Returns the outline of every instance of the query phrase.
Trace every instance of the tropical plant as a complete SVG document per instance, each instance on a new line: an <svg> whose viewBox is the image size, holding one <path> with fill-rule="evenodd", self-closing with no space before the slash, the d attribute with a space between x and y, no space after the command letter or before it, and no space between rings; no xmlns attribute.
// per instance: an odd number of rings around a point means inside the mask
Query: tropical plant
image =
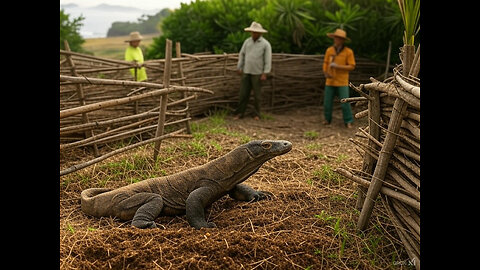
<svg viewBox="0 0 480 270"><path fill-rule="evenodd" d="M333 30L337 28L343 29L358 30L353 26L356 22L363 19L366 11L361 9L360 5L357 4L353 5L350 3L345 3L340 0L335 0L335 2L340 9L333 13L325 9L325 16L331 21L326 23L326 24L331 26Z"/></svg>
<svg viewBox="0 0 480 270"><path fill-rule="evenodd" d="M319 48L325 47L326 45L332 43L329 39L326 34L331 30L329 26L325 26L319 22L313 23L309 21L306 21L305 24L306 36L306 40L304 48L306 53L314 53L318 52Z"/></svg>
<svg viewBox="0 0 480 270"><path fill-rule="evenodd" d="M292 0L274 0L274 9L276 13L275 18L278 25L285 25L292 36L293 43L300 47L302 46L301 41L305 34L305 27L302 19L311 20L316 20L308 14L308 9L310 5L310 1Z"/></svg>
<svg viewBox="0 0 480 270"><path fill-rule="evenodd" d="M414 45L415 38L414 40L415 35L419 32L420 28L419 20L420 16L420 0L398 0L398 2L403 21L405 27L403 39L405 45Z"/></svg>
<svg viewBox="0 0 480 270"><path fill-rule="evenodd" d="M243 30L254 21L259 22L268 32L263 36L271 43L273 53L288 53L323 54L333 41L325 35L337 28L344 28L352 40L349 46L354 50L356 55L385 62L389 41L392 41L392 48L397 48L403 45L401 39L403 28L397 0L312 0L308 1L294 0L215 0L204 1L195 0L188 4L182 3L180 8L173 11L161 24L163 35L154 39L153 43L146 50L145 59L163 58L165 50L165 38L182 43L182 52L193 53L209 51L216 53L234 53L239 51L244 41L250 35ZM392 62L398 61L398 54L392 54Z"/></svg>

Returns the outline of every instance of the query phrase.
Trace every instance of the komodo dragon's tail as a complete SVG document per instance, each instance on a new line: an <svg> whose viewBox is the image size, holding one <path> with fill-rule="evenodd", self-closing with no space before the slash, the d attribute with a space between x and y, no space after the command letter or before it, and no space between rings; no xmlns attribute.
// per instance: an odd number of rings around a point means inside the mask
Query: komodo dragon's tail
<svg viewBox="0 0 480 270"><path fill-rule="evenodd" d="M83 212L89 215L95 216L99 216L98 206L95 205L95 196L105 192L111 191L113 189L107 188L91 188L85 190L81 192L81 208Z"/></svg>

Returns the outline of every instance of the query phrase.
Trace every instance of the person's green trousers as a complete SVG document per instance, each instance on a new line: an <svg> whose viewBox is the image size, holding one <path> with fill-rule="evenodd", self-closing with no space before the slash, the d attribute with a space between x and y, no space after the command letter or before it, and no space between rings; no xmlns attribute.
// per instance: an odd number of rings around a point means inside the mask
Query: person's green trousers
<svg viewBox="0 0 480 270"><path fill-rule="evenodd" d="M251 89L253 89L254 95L254 101L255 115L260 117L260 113L261 91L261 83L260 79L261 75L245 74L244 72L242 75L239 96L239 101L238 106L234 114L240 114L241 117L243 117L249 101Z"/></svg>
<svg viewBox="0 0 480 270"><path fill-rule="evenodd" d="M341 99L349 97L349 86L325 86L324 95L324 114L325 120L331 123L332 118L333 100L336 95ZM343 116L343 120L345 124L353 122L352 112L350 103L341 103L341 105Z"/></svg>

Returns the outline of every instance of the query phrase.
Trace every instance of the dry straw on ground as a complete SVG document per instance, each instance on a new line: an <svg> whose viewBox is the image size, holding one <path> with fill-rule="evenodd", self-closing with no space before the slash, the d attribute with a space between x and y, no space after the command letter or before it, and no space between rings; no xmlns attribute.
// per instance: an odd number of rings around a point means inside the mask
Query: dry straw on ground
<svg viewBox="0 0 480 270"><path fill-rule="evenodd" d="M60 196L60 269L388 269L408 269L400 263L408 259L384 208L377 204L371 219L372 225L362 233L358 233L355 226L359 212L355 209L356 185L332 171L339 167L361 169L362 157L353 149L348 141L355 131L343 128L339 107L335 111L336 117L331 126L321 127L318 108L312 107L307 110L291 111L287 114L273 114L259 122L249 118L235 121L228 117L218 119L214 116L194 123L194 139L175 139L164 142L157 163L151 161L151 146L140 148L65 176L61 177ZM217 228L196 230L189 226L184 216L170 217L159 217L156 221L159 229L143 230L130 227L129 223L110 218L99 219L86 216L80 211L79 194L83 189L91 187L117 187L158 175L169 174L202 164L227 152L245 141L264 138L290 140L294 146L292 151L268 162L245 182L255 188L270 191L275 195L272 199L253 203L239 202L227 197L222 198L206 211L208 220L216 223ZM363 125L360 119L355 127Z"/></svg>

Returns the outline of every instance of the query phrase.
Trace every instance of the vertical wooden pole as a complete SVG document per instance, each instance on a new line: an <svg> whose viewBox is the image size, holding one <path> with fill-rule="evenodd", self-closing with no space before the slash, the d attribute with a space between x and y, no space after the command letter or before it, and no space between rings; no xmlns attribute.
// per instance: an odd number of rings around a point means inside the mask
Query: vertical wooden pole
<svg viewBox="0 0 480 270"><path fill-rule="evenodd" d="M171 72L172 54L172 41L168 39L166 40L165 59L164 77L163 81L164 89L169 87ZM160 113L157 127L155 137L159 137L163 135L164 131L164 127L166 111L168 97L168 93L161 96L160 103ZM153 158L155 162L156 161L160 148L161 144L161 140L155 141Z"/></svg>
<svg viewBox="0 0 480 270"><path fill-rule="evenodd" d="M271 111L274 111L275 97L275 92L276 88L275 81L275 73L276 67L275 62L272 61L272 65L271 80L272 93L270 103Z"/></svg>
<svg viewBox="0 0 480 270"><path fill-rule="evenodd" d="M134 102L134 114L138 114L138 100ZM138 76L137 74L138 70L136 66L134 69L134 81L137 81Z"/></svg>
<svg viewBox="0 0 480 270"><path fill-rule="evenodd" d="M403 99L397 98L394 103L391 117L388 126L387 134L382 148L381 148L377 163L366 196L359 218L357 225L357 229L364 230L371 215L375 201L379 193L383 183L391 156L393 152L401 125L407 106L407 104ZM403 64L403 74L408 76L414 53L414 46L404 45L403 58L402 60Z"/></svg>
<svg viewBox="0 0 480 270"><path fill-rule="evenodd" d="M176 56L177 58L181 58L181 43L177 41L176 44ZM179 75L182 79L184 76L183 69L183 65L181 61L179 61L178 64ZM190 122L188 119L185 123L186 125L186 132L189 134L191 134ZM186 105L186 117L189 118L190 116L189 107L189 103L187 100ZM187 96L187 94L184 90L182 93L182 98L186 98ZM185 86L186 83L184 78L181 81L181 85L184 86Z"/></svg>
<svg viewBox="0 0 480 270"><path fill-rule="evenodd" d="M369 134L378 141L380 137L380 95L378 91L370 90L369 96L373 99L368 102L369 126ZM377 160L370 155L366 155L364 159L362 171L363 171L369 174L372 174L374 170L376 161ZM366 194L367 192L367 188L359 185L357 188L357 195L356 209L361 210L364 203ZM370 139L368 142L368 146L378 150L378 145Z"/></svg>
<svg viewBox="0 0 480 270"><path fill-rule="evenodd" d="M418 44L416 52L414 57L412 66L409 71L409 76L417 77L419 73L420 67L420 44Z"/></svg>
<svg viewBox="0 0 480 270"><path fill-rule="evenodd" d="M82 84L76 84L77 92L77 94L79 98L79 105L81 106L85 105L85 98ZM76 72L76 68L71 55L67 54L67 60L71 68L72 75L77 77L78 73ZM93 130L88 130L84 132L85 139L93 136L94 135ZM88 115L86 113L82 113L82 123L88 123L89 121ZM94 156L98 158L99 154L97 144L93 144L93 148ZM64 40L64 44L66 52L67 51L71 51L67 40Z"/></svg>

